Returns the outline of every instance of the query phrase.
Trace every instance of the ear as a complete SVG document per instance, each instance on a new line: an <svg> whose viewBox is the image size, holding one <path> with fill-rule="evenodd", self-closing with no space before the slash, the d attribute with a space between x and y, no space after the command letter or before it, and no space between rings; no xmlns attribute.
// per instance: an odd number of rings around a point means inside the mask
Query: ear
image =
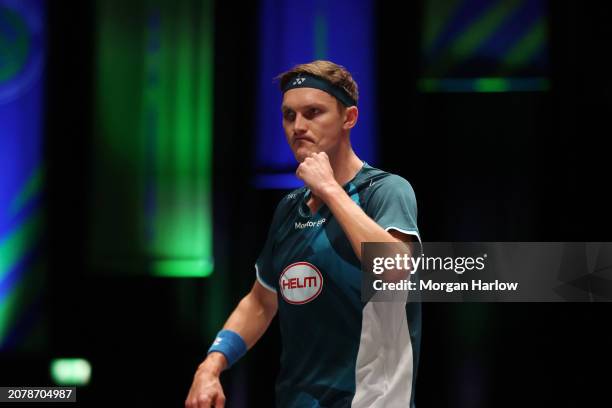
<svg viewBox="0 0 612 408"><path fill-rule="evenodd" d="M358 117L358 109L356 106L352 106L345 109L343 128L343 129L348 130L353 128L356 124Z"/></svg>

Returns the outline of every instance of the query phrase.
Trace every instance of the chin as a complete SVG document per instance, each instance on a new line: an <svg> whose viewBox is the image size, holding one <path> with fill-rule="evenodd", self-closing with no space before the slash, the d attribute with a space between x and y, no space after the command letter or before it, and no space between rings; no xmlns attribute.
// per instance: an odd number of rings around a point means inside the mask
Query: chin
<svg viewBox="0 0 612 408"><path fill-rule="evenodd" d="M309 156L311 152L310 150L301 148L303 149L298 149L294 154L294 156L299 163L303 162L305 158Z"/></svg>

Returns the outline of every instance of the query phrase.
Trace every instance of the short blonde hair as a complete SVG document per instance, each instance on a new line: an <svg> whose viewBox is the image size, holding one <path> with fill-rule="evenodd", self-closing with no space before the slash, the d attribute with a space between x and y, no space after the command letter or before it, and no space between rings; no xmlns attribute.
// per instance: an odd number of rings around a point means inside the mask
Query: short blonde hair
<svg viewBox="0 0 612 408"><path fill-rule="evenodd" d="M309 63L301 64L295 66L289 70L278 75L274 80L280 80L280 89L283 90L289 81L299 74L308 74L320 77L328 81L332 84L343 89L354 99L356 104L358 101L358 86L351 74L345 67L326 60L316 60Z"/></svg>

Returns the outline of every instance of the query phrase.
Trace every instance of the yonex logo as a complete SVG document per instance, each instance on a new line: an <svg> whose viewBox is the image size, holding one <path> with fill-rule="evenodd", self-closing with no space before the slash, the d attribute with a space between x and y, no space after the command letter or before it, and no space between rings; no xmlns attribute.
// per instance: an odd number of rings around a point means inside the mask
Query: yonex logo
<svg viewBox="0 0 612 408"><path fill-rule="evenodd" d="M299 77L297 78L293 81L292 85L300 85L307 79L303 77Z"/></svg>
<svg viewBox="0 0 612 408"><path fill-rule="evenodd" d="M287 199L289 200L297 198L296 197L296 193L291 193L287 195Z"/></svg>
<svg viewBox="0 0 612 408"><path fill-rule="evenodd" d="M325 223L327 218L323 218L319 220L315 222L316 221L308 221L304 223L300 222L295 222L295 229L301 229L319 227Z"/></svg>
<svg viewBox="0 0 612 408"><path fill-rule="evenodd" d="M298 262L287 266L281 274L279 280L279 286L283 298L287 303L298 305L307 303L315 299L321 293L323 285L323 278L321 272L313 265L307 262Z"/></svg>

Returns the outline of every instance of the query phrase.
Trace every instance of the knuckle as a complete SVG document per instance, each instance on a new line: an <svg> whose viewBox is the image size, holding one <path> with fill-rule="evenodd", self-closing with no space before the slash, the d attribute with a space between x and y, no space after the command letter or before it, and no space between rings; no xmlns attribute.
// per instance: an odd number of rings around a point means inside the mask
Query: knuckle
<svg viewBox="0 0 612 408"><path fill-rule="evenodd" d="M200 395L197 400L198 403L206 404L211 402L211 400L210 396L206 395Z"/></svg>

